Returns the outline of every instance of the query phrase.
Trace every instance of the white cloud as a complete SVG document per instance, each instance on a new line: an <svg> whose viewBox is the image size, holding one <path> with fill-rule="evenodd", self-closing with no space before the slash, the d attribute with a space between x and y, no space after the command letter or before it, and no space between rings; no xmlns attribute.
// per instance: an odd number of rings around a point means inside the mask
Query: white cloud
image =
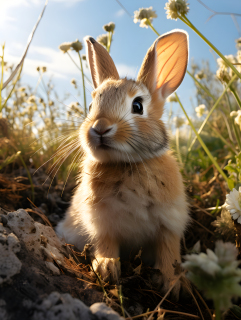
<svg viewBox="0 0 241 320"><path fill-rule="evenodd" d="M25 60L24 65L23 72L28 75L37 77L37 73L36 68L39 66L46 66L49 74L56 76L54 77L67 78L76 75L80 72L67 55L58 50L53 49L49 47L31 46L28 54ZM6 48L5 57L6 61L10 64L16 65L20 61L21 53L17 56L12 54L11 52L20 52L24 50L24 46L20 45L21 44L16 44L15 48L18 49L15 51L12 46L10 53L8 48ZM38 56L38 58L33 58L34 55ZM77 58L76 60L77 64L78 62ZM71 55L74 57L74 54ZM19 49L22 48L22 50Z"/></svg>
<svg viewBox="0 0 241 320"><path fill-rule="evenodd" d="M120 17L124 15L125 13L124 9L121 9L117 11L115 15L118 17Z"/></svg>
<svg viewBox="0 0 241 320"><path fill-rule="evenodd" d="M24 63L23 73L30 76L37 77L37 73L36 68L39 66L46 66L49 75L54 75L55 78L64 78L68 80L72 77L80 76L80 72L70 59L67 54L62 53L60 50L53 49L49 47L44 47L31 45L27 56ZM19 61L25 48L23 44L17 43L11 46L11 52L9 48L10 47L6 47L5 56L6 61L11 65L12 64L16 65ZM136 67L130 66L123 64L117 64L116 66L119 73L120 77L136 78L138 69ZM76 56L75 52L71 52L71 55L75 60L78 66L79 63L78 59ZM89 69L84 69L87 75L90 79L90 74ZM34 59L34 56L39 57ZM83 67L85 68L85 62Z"/></svg>
<svg viewBox="0 0 241 320"><path fill-rule="evenodd" d="M133 78L135 79L137 75L138 71L138 68L136 67L130 66L123 64L116 64L117 69L120 76L121 77Z"/></svg>

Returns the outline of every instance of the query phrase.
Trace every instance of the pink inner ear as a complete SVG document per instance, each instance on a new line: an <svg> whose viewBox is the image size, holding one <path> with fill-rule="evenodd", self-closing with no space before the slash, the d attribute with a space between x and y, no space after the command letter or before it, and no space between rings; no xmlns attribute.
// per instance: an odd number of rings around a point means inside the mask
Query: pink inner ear
<svg viewBox="0 0 241 320"><path fill-rule="evenodd" d="M179 32L175 32L165 36L158 41L156 45L156 56L157 62L156 66L157 70L156 75L156 87L162 89L162 94L164 98L165 98L173 92L175 91L182 81L186 71L188 55L187 37L185 33Z"/></svg>

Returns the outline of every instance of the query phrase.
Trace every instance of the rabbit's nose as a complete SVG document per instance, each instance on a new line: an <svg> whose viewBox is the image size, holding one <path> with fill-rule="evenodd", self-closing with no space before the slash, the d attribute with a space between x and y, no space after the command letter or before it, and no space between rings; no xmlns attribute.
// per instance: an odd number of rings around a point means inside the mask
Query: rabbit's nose
<svg viewBox="0 0 241 320"><path fill-rule="evenodd" d="M93 123L92 128L98 135L102 135L111 131L112 127L112 126L108 120L104 118L103 118L96 120L94 124Z"/></svg>

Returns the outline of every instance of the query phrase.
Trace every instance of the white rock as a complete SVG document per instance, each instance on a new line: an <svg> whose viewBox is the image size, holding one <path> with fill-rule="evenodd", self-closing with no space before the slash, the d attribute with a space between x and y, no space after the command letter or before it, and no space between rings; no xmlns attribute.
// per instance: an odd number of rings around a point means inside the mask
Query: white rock
<svg viewBox="0 0 241 320"><path fill-rule="evenodd" d="M54 259L58 260L62 263L64 263L64 257L60 251L63 244L59 239L55 233L55 232L50 226L46 226L40 223L34 221L26 211L22 209L20 209L14 212L8 213L7 217L8 221L7 225L18 237L18 238L24 242L28 250L34 253L39 258L43 260L47 257L49 261Z"/></svg>
<svg viewBox="0 0 241 320"><path fill-rule="evenodd" d="M0 285L4 282L8 281L12 278L11 277L20 272L22 264L18 258L15 254L15 253L19 251L21 247L18 239L15 235L11 233L12 234L7 235L7 233L2 233L6 231L1 228L2 232L0 231Z"/></svg>
<svg viewBox="0 0 241 320"><path fill-rule="evenodd" d="M60 270L52 263L54 262L45 261L46 266L51 270L54 275L60 275Z"/></svg>
<svg viewBox="0 0 241 320"><path fill-rule="evenodd" d="M124 318L122 317L112 309L105 304L106 303L102 303L98 302L100 303L94 303L90 308L91 312L96 315L99 320L124 320Z"/></svg>
<svg viewBox="0 0 241 320"><path fill-rule="evenodd" d="M40 306L37 307L38 310L35 311L31 320L88 320L92 320L95 318L88 307L82 302L78 299L73 298L70 294L61 294L57 292L53 292L45 299L44 299Z"/></svg>

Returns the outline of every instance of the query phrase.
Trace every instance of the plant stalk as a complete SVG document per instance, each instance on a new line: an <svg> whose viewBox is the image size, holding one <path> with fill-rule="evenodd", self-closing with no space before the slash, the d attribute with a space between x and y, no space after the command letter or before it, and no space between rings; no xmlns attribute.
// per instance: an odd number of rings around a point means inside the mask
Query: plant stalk
<svg viewBox="0 0 241 320"><path fill-rule="evenodd" d="M86 99L86 92L85 87L84 74L82 60L79 52L78 50L78 55L79 57L81 70L82 78L83 93L84 99L84 109L85 117L87 116L87 112Z"/></svg>
<svg viewBox="0 0 241 320"><path fill-rule="evenodd" d="M223 171L220 167L215 159L212 155L203 141L199 134L196 130L192 122L188 116L177 94L175 92L175 95L179 104L181 107L191 127L197 137L198 140L203 148L214 165L218 171L223 177L226 182L227 182L228 186L230 186L230 184L229 180Z"/></svg>
<svg viewBox="0 0 241 320"><path fill-rule="evenodd" d="M195 27L185 15L179 15L180 20L182 21L194 31L212 48L225 62L233 71L241 80L241 75L238 71L233 65L211 42Z"/></svg>
<svg viewBox="0 0 241 320"><path fill-rule="evenodd" d="M241 109L241 101L235 89L231 86L230 89L235 98L240 109Z"/></svg>
<svg viewBox="0 0 241 320"><path fill-rule="evenodd" d="M218 98L206 117L198 131L198 133L199 135L202 131L208 120L213 112L216 108L223 97L227 90L231 85L234 80L235 80L237 76L235 74L232 79L231 79L227 85L219 98ZM197 139L197 135L193 140L188 150L188 152L190 152Z"/></svg>
<svg viewBox="0 0 241 320"><path fill-rule="evenodd" d="M186 72L190 75L188 76L192 76L191 77L202 89L203 90L207 93L208 97L209 95L215 102L215 98L206 87L201 84L188 70Z"/></svg>

